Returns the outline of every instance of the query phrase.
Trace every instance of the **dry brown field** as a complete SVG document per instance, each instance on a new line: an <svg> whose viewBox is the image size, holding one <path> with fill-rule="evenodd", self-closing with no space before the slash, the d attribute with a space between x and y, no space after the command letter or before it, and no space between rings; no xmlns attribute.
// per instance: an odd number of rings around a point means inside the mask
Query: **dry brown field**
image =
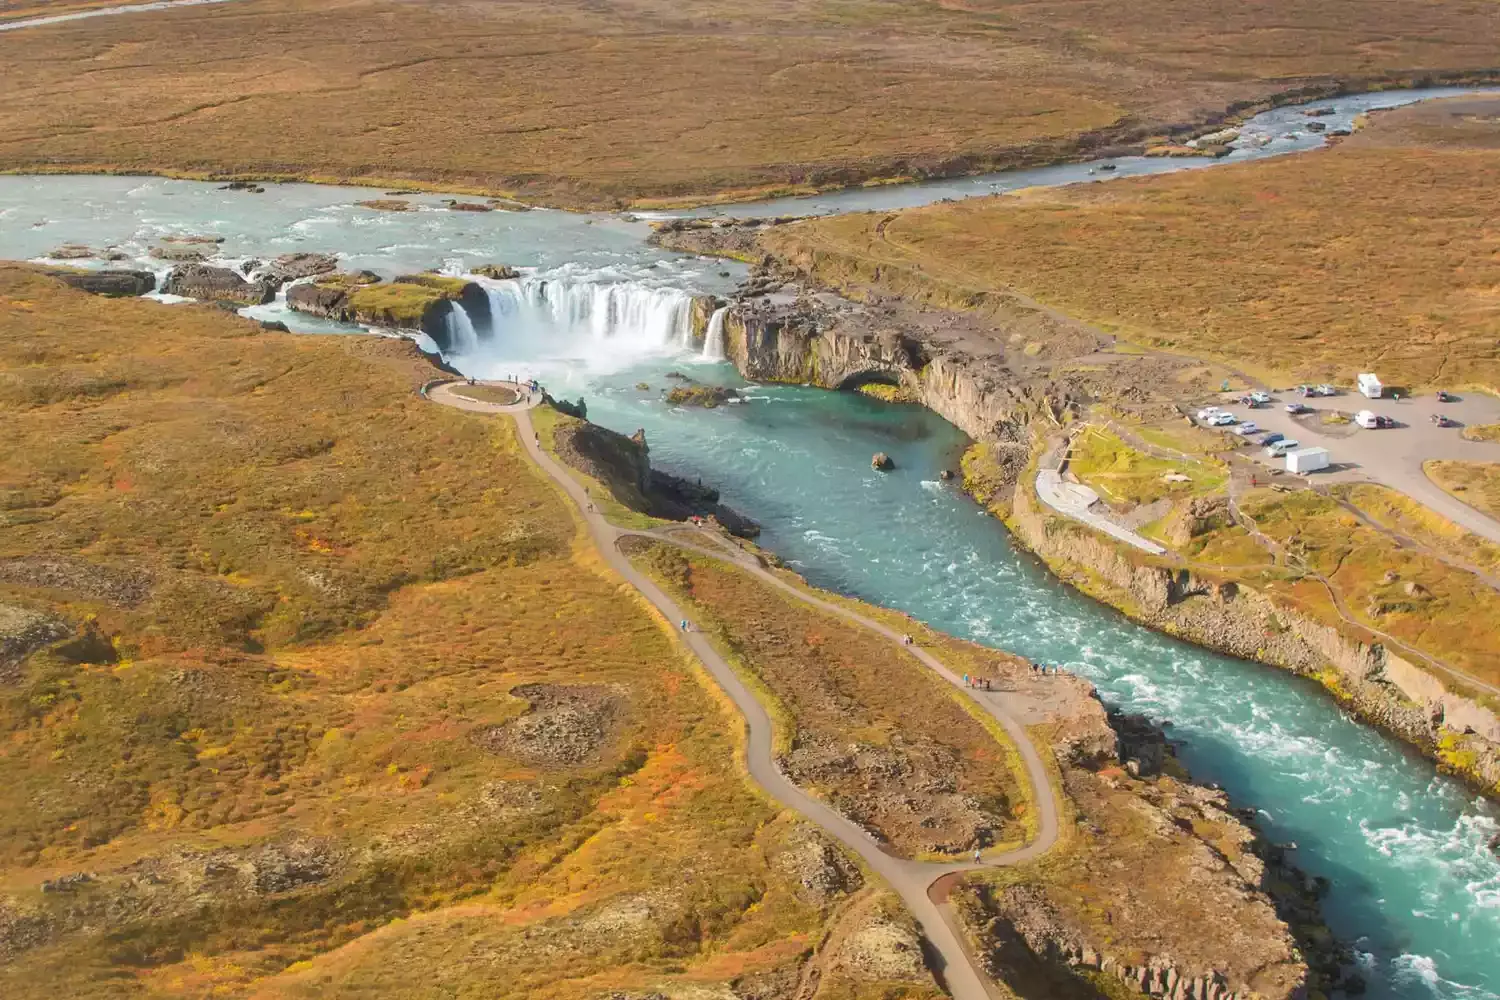
<svg viewBox="0 0 1500 1000"><path fill-rule="evenodd" d="M1393 6L1373 0L1279 0L1257 4L1152 0L1131 4L839 0L559 2L440 0L239 0L227 4L85 20L0 34L0 168L251 174L515 193L570 206L786 189L1052 160L1114 138L1141 138L1172 124L1213 119L1233 105L1307 87L1480 71L1500 65L1500 40L1488 0Z"/></svg>
<svg viewBox="0 0 1500 1000"><path fill-rule="evenodd" d="M1378 369L1388 384L1413 387L1473 385L1500 389L1500 248L1492 196L1500 187L1500 101L1457 99L1377 114L1369 127L1327 150L1201 171L1047 190L880 215L850 216L780 227L764 236L765 244L845 288L872 284L959 305L990 292L1019 293L1143 346L1222 360L1271 378L1352 381L1356 372Z"/></svg>
<svg viewBox="0 0 1500 1000"><path fill-rule="evenodd" d="M0 991L6 998L478 996L596 998L611 990L716 989L792 979L816 952L828 997L938 996L920 963L893 985L818 950L827 935L900 925L905 918L818 834L760 797L736 763L740 718L681 656L663 626L622 591L584 542L562 497L523 456L510 422L428 404L413 391L432 371L397 340L274 334L215 308L93 298L22 268L0 267L0 664Z"/></svg>

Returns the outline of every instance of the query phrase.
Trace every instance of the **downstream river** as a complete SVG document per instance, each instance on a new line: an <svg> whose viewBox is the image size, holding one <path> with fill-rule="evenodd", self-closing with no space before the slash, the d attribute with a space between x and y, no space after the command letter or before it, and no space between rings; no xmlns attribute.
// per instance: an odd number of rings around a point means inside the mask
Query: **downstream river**
<svg viewBox="0 0 1500 1000"><path fill-rule="evenodd" d="M0 179L0 257L40 259L62 244L112 245L142 260L151 243L169 234L221 235L224 264L298 250L337 252L343 264L391 274L441 265L455 273L491 260L524 267L520 281L488 283L495 322L472 333L450 360L469 374L538 374L556 393L587 398L591 419L628 433L645 427L656 465L720 485L727 502L766 525L762 541L819 585L906 611L938 628L1069 668L1093 680L1109 703L1168 722L1195 777L1223 785L1237 803L1255 807L1271 840L1292 845L1296 863L1333 883L1324 907L1334 932L1355 944L1373 998L1500 998L1500 862L1485 845L1499 829L1496 811L1399 743L1346 718L1318 688L1277 670L1212 654L1143 629L1061 585L1013 546L1003 528L937 475L955 464L963 436L926 410L797 387L748 387L730 366L683 346L689 293L729 291L744 268L647 249L645 225L624 218L543 211L480 214L448 211L437 197L414 196L418 211L389 214L357 207L371 191L300 185L273 186L263 195L223 191L212 185L142 178L4 177ZM881 188L715 211L743 215L882 209L1029 186L1214 166L1215 161L1119 159L1113 171L1078 165L896 188ZM1316 146L1299 109L1282 109L1253 119L1230 162ZM673 369L744 388L751 402L710 411L678 411L660 402L664 374ZM1364 110L1453 92L1389 92L1327 101L1337 112L1319 120L1336 129ZM342 329L296 316L275 303L252 311L308 332ZM879 449L895 457L896 472L871 472L868 457Z"/></svg>

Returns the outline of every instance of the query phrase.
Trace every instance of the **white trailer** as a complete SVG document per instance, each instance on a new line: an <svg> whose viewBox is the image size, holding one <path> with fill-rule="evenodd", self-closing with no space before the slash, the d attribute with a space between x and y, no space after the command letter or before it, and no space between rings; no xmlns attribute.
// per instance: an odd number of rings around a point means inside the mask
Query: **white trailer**
<svg viewBox="0 0 1500 1000"><path fill-rule="evenodd" d="M1383 394L1383 386L1375 373L1360 373L1357 382L1359 391L1367 398L1376 399L1381 398Z"/></svg>
<svg viewBox="0 0 1500 1000"><path fill-rule="evenodd" d="M1366 429L1374 429L1379 427L1379 418L1373 411L1367 410L1361 410L1355 416L1355 423L1360 427Z"/></svg>
<svg viewBox="0 0 1500 1000"><path fill-rule="evenodd" d="M1329 453L1327 449L1314 447L1289 452L1286 456L1286 468L1288 472L1299 474L1305 474L1327 468L1330 464Z"/></svg>

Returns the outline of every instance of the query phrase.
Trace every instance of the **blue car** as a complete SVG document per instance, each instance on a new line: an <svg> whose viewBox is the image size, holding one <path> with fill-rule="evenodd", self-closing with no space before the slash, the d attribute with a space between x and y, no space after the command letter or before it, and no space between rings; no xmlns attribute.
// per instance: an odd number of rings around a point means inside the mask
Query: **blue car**
<svg viewBox="0 0 1500 1000"><path fill-rule="evenodd" d="M1274 432L1267 435L1261 442L1262 446L1270 446L1284 439L1286 435Z"/></svg>

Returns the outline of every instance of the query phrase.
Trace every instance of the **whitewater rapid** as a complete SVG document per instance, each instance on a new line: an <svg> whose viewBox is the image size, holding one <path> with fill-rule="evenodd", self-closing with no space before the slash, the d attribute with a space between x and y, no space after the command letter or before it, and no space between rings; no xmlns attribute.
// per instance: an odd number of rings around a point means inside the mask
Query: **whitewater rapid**
<svg viewBox="0 0 1500 1000"><path fill-rule="evenodd" d="M476 214L449 211L438 196L412 196L413 212L383 213L359 208L367 190L274 184L264 196L221 191L212 184L120 177L0 177L0 256L39 259L67 242L114 248L157 270L148 248L166 235L209 234L224 238L218 264L303 250L338 253L340 266L394 276L439 266L451 275L497 261L523 270L511 281L477 279L485 294L456 304L439 331L448 360L469 375L540 375L555 391L587 397L590 417L621 431L647 430L654 464L715 483L729 503L767 526L761 542L821 585L911 613L941 629L1072 669L1096 682L1106 702L1166 721L1195 777L1223 785L1237 803L1257 807L1269 838L1296 845L1295 862L1334 886L1324 905L1332 930L1358 947L1372 997L1500 1000L1500 865L1486 844L1500 827L1495 812L1410 749L1344 716L1318 688L1278 670L1217 656L1138 627L1062 585L1012 548L1004 530L938 476L953 466L962 436L931 413L854 396L788 387L753 387L748 405L685 413L662 405L659 388L668 369L747 388L723 357L723 311L714 313L701 349L692 337L693 296L728 294L746 274L744 265L673 255L644 245L647 226L628 218L545 212ZM1039 185L1213 166L1226 161L1118 158L1107 175L1084 164L715 210L742 215L871 210ZM1299 109L1279 109L1244 124L1250 143L1228 159L1268 156L1322 144L1299 127ZM1365 110L1458 90L1360 95L1332 100L1331 127ZM288 312L283 299L244 312L311 333L356 329ZM894 457L895 472L871 473L867 457L878 450Z"/></svg>

